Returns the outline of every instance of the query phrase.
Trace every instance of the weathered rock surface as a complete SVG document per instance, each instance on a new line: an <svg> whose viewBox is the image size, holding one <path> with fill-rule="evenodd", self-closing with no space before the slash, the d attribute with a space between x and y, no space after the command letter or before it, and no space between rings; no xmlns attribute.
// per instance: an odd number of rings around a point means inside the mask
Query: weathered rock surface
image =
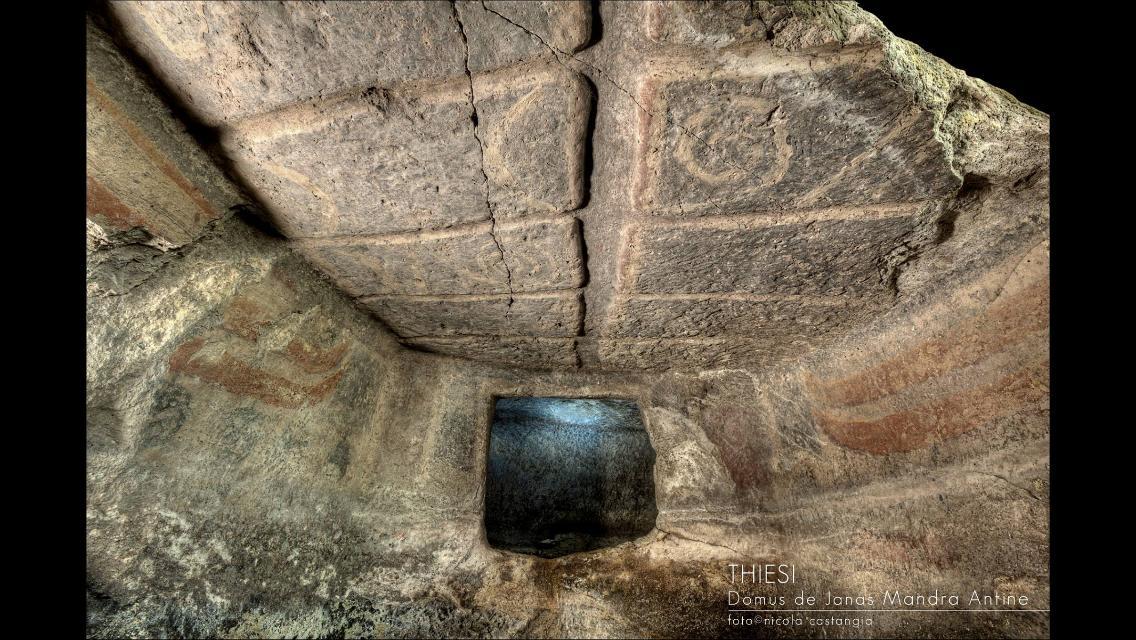
<svg viewBox="0 0 1136 640"><path fill-rule="evenodd" d="M610 368L715 366L765 353L752 367L787 360L879 315L905 297L924 295L902 271L926 259L950 232L957 201L983 181L1012 185L1037 174L1047 145L1046 118L888 33L878 20L849 3L645 3L605 9L615 38L602 38L591 2L457 2L448 7L437 3L301 5L260 10L241 3L116 3L111 23L196 118L219 125L224 155L273 223L351 296L508 294L584 287L584 348L567 366ZM780 325L775 316L738 308L735 295L776 296L781 315L809 316L817 297L839 298L849 310L804 331ZM463 308L461 331L471 336L551 338L543 324L523 320L505 330L498 305ZM654 320L628 321L629 296L722 294L697 305L652 303ZM571 225L570 215L583 223L561 247L543 229L516 237L514 221ZM368 305L388 327L422 326L416 306ZM448 353L486 361L488 341L446 342ZM720 320L665 331L656 324L691 313ZM439 339L454 334L436 322Z"/></svg>
<svg viewBox="0 0 1136 640"><path fill-rule="evenodd" d="M547 338L543 337L482 335L458 336L438 335L405 339L404 343L410 347L452 356L465 357L474 354L473 359L489 363L512 362L516 367L539 369L573 368L579 365L579 355L576 349L576 341L571 338Z"/></svg>
<svg viewBox="0 0 1136 640"><path fill-rule="evenodd" d="M912 235L920 220L904 211L881 211L881 217L865 215L861 218L810 219L767 224L730 218L709 223L689 224L650 224L628 229L628 242L632 249L626 260L622 286L635 293L737 293L791 295L864 296L885 293L889 286L885 267L887 255Z"/></svg>
<svg viewBox="0 0 1136 640"><path fill-rule="evenodd" d="M87 158L87 216L94 235L104 242L137 244L142 243L163 250L179 247L197 238L208 224L227 214L230 208L243 203L240 196L165 105L154 96L144 76L135 70L102 31L89 22L87 29L87 98L86 102Z"/></svg>
<svg viewBox="0 0 1136 640"><path fill-rule="evenodd" d="M224 122L369 83L386 83L404 78L444 78L462 73L465 53L448 4L429 2L388 3L380 2L283 3L272 5L237 2L122 2L108 5L112 16L150 64L162 70L181 99L208 123Z"/></svg>
<svg viewBox="0 0 1136 640"><path fill-rule="evenodd" d="M489 222L455 230L380 237L336 238L304 241L298 246L316 265L330 274L343 289L351 295L503 293L574 288L583 284L583 263L577 222L573 218L563 217L550 220L497 225Z"/></svg>
<svg viewBox="0 0 1136 640"><path fill-rule="evenodd" d="M1049 635L1049 117L897 38L852 3L464 3L111 3L96 11L88 33L87 594L89 637L754 637L1043 637ZM617 546L551 559L502 551L487 544L486 478L495 400L520 396L634 400L652 451L655 516L647 533ZM1009 593L1028 597L1030 612L965 617L922 612L855 613L872 627L738 628L726 622L731 563L793 563L797 583L753 586L751 595L849 594L918 593ZM627 470L611 445L600 459L562 459L566 471ZM193 119L219 137L211 158L186 131ZM152 82L181 104L164 104Z"/></svg>
<svg viewBox="0 0 1136 640"><path fill-rule="evenodd" d="M535 57L548 56L551 49L571 53L586 47L592 38L592 13L591 2L583 0L516 2L490 0L482 2L462 0L454 4L465 28L469 49L469 69L474 72L509 66ZM504 28L504 20L517 28Z"/></svg>
<svg viewBox="0 0 1136 640"><path fill-rule="evenodd" d="M437 85L364 89L313 106L306 104L243 122L230 130L225 143L240 172L274 214L274 221L289 237L342 236L437 228L490 219L493 210L520 215L531 213L557 213L578 207L582 197L582 152L591 97L581 79L559 67L542 66L520 73L514 71L495 77L478 77L473 84L478 125L473 125L468 81L464 78Z"/></svg>
<svg viewBox="0 0 1136 640"><path fill-rule="evenodd" d="M608 334L612 336L637 336L653 338L740 336L762 337L778 342L795 338L805 338L834 331L871 313L872 307L869 303L835 296L831 297L693 294L659 295L627 295L618 302L618 310ZM755 327L767 328L763 335Z"/></svg>
<svg viewBox="0 0 1136 640"><path fill-rule="evenodd" d="M456 3L450 8L411 2L401 12L385 5L298 7L259 12L239 4L161 6L148 3L115 5L112 12L127 39L200 119L220 123L227 157L283 233L303 240L303 251L352 296L500 294L577 287L587 282L570 247L511 237L499 222L536 215L548 218L587 206L586 232L598 236L587 258L601 278L588 287L584 333L604 338L675 339L669 361L701 366L723 360L723 345L708 339L701 355L691 338L718 338L719 330L632 333L607 285L625 293L826 295L870 298L857 306L877 310L895 296L897 268L936 240L935 222L962 182L956 158L977 149L959 117L946 112L965 77L891 37L873 17L845 5L650 3L612 13L647 38L628 37L612 61L637 60L614 70L596 56L592 7L587 3ZM610 163L588 176L593 109L608 109L595 133L605 140L611 127L625 127L623 170ZM546 337L546 331L530 323L504 332L493 305L464 311L463 327L472 335ZM407 61L396 74L398 57L367 60L365 33L389 29L420 34L413 48L392 47ZM747 333L738 322L730 332L759 346L767 336L793 335L756 316ZM391 327L418 322L392 306L378 314ZM370 235L422 233L420 243L375 242ZM583 351L583 366L619 366L599 350ZM273 61L297 46L305 52L285 70ZM705 302L705 313L725 312L731 301ZM621 210L635 209L644 222L620 222ZM191 82L189 68L205 68L209 82ZM248 73L269 89L248 95ZM832 332L816 331L805 341L815 346ZM616 97L597 107L596 87ZM729 51L730 65L717 64L721 49ZM486 351L457 354L485 360ZM798 353L775 345L766 352Z"/></svg>
<svg viewBox="0 0 1136 640"><path fill-rule="evenodd" d="M701 68L697 59L684 63L669 58L658 61L641 81L637 102L641 105L634 202L649 213L685 216L690 214L760 212L805 208L915 201L952 195L961 182L949 164L949 151L934 134L934 113L919 105L908 90L896 83L882 50L870 49L856 55L852 52L815 61L790 58L779 64L757 55L735 61L727 71Z"/></svg>
<svg viewBox="0 0 1136 640"><path fill-rule="evenodd" d="M723 0L719 2L677 2L652 0L646 11L646 30L649 38L657 43L719 49L767 40L774 46L790 50L805 50L878 41L884 34L882 25L871 16L860 11L851 3L807 3L794 5L776 2L750 2L746 0Z"/></svg>
<svg viewBox="0 0 1136 640"><path fill-rule="evenodd" d="M401 337L464 335L486 332L490 335L507 335L511 332L520 335L556 337L576 336L580 331L583 312L579 291L561 291L548 293L441 296L380 296L360 299L377 317L390 318L390 328Z"/></svg>

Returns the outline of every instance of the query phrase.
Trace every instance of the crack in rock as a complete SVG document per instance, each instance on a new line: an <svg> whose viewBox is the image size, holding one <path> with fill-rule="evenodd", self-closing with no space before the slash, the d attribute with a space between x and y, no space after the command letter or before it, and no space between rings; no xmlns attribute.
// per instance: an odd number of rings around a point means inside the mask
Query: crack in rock
<svg viewBox="0 0 1136 640"><path fill-rule="evenodd" d="M1043 502L1043 500L1033 491L1027 487L1016 483L1012 481L1003 475L987 471L980 470L976 470L972 472L977 474L995 478L1000 480L1011 486L1024 492L1030 496L1035 501Z"/></svg>
<svg viewBox="0 0 1136 640"><path fill-rule="evenodd" d="M631 92L610 78L604 70L572 54L552 46L539 35L520 24L486 6L484 0L480 0L483 10L498 17L528 34L534 38L557 57L557 62L566 68L570 68L559 60L559 56L565 56L592 69L606 81L623 93L642 111L648 115L655 116L659 115L644 107ZM668 124L672 125L684 134L689 136L715 153L726 163L738 170L748 174L751 172L735 163L719 150L703 138L695 134L665 114L661 114ZM710 200L713 205L721 209L716 202Z"/></svg>
<svg viewBox="0 0 1136 640"><path fill-rule="evenodd" d="M659 531L663 533L667 536L672 536L679 539L714 547L728 550L742 557L746 557L746 555L730 546L706 541L663 529L657 527Z"/></svg>
<svg viewBox="0 0 1136 640"><path fill-rule="evenodd" d="M459 32L464 48L464 58L463 63L469 87L471 114L470 119L473 126L473 134L478 144L480 163L479 170L485 182L485 204L490 220L489 234L498 252L500 260L506 272L507 286L509 293L505 315L508 319L514 300L514 292L511 269L506 259L504 250L496 232L497 223L495 209L491 201L490 188L490 181L485 170L484 143L479 133L479 119L474 91L473 77L469 65L469 45L464 26L459 14L455 0L451 0L451 11Z"/></svg>

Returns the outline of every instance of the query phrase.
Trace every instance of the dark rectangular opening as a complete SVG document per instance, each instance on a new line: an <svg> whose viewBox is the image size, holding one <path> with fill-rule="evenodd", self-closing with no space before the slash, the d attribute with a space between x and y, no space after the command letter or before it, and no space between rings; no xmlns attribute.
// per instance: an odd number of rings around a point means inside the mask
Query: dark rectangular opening
<svg viewBox="0 0 1136 640"><path fill-rule="evenodd" d="M615 545L644 535L654 527L656 514L653 474L655 455L636 403L625 399L538 397L505 397L496 399L490 438L486 478L485 527L490 546L515 552L553 557Z"/></svg>

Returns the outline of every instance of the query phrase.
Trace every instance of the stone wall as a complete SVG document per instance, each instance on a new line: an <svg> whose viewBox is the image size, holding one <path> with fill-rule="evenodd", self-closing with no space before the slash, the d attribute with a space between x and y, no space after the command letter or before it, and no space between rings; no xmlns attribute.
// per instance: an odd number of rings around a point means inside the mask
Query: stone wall
<svg viewBox="0 0 1136 640"><path fill-rule="evenodd" d="M280 287L286 264L311 277L287 257L264 278L250 277L244 290L182 338L159 367L162 381L134 448L91 451L89 462L89 631L94 635L352 636L505 635L578 637L582 635L730 636L723 622L729 562L795 563L800 589L848 593L998 591L1028 596L1036 608L1048 608L1048 415L1035 356L1017 356L1045 330L991 331L1006 326L997 306L912 336L911 324L876 338L884 356L825 353L807 366L763 376L739 369L645 377L565 373L521 374L421 353L361 347L359 337L393 346L394 339L342 313L346 302L308 292L308 316L327 322L323 353L343 353L334 370L317 358L319 371L296 386L317 391L284 399L213 376L206 347L185 358L203 340L226 349L248 342L225 320L266 288ZM491 550L482 525L483 477L493 398L502 395L613 395L638 399L655 452L656 530L634 542L604 551L549 560ZM970 621L925 614L877 614L873 635L1046 635L1048 619L1038 614L991 618L976 633ZM959 376L957 361L919 358L921 351L993 336L1020 349L994 345L970 376ZM265 323L256 344L292 344L302 323ZM1016 294L1030 284L1028 270L1008 271ZM848 420L866 422L868 439L849 439ZM987 375L995 364L1009 359L1020 373ZM882 434L866 415L901 424ZM993 389L1005 400L995 406L979 399ZM964 430L944 418L955 415L967 422Z"/></svg>
<svg viewBox="0 0 1136 640"><path fill-rule="evenodd" d="M1048 118L891 36L873 17L846 3L457 3L378 4L112 3L88 26L87 633L93 637L747 636L756 630L725 623L731 563L794 563L796 584L756 586L749 593L793 597L799 590L853 596L891 592L1024 595L1031 609L1049 609ZM492 549L483 528L485 466L494 400L500 396L618 397L636 400L654 450L655 528L637 541L550 560ZM1035 637L1048 635L1048 613L974 614L875 613L872 628L767 628L768 635L820 637Z"/></svg>

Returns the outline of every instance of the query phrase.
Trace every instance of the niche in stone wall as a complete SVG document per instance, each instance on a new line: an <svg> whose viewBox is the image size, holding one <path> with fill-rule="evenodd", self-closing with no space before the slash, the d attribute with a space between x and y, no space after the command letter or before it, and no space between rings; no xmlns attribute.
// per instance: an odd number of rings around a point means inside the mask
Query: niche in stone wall
<svg viewBox="0 0 1136 640"><path fill-rule="evenodd" d="M636 403L622 399L538 397L503 397L496 400L489 445L485 499L485 527L489 544L495 548L547 557L553 557L615 545L644 535L653 529L657 513L653 480L655 455Z"/></svg>

